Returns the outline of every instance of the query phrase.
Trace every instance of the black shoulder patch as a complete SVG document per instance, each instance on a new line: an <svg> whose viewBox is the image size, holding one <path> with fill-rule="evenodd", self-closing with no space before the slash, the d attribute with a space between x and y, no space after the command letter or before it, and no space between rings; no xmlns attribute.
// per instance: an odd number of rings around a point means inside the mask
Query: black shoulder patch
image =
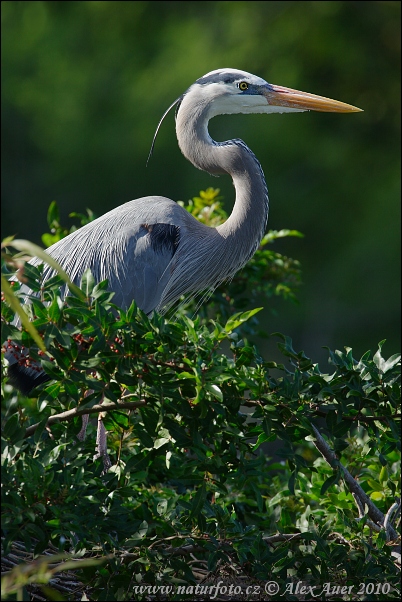
<svg viewBox="0 0 402 602"><path fill-rule="evenodd" d="M25 395L29 395L32 390L37 386L42 383L50 380L50 377L43 371L38 374L34 377L26 370L21 366L15 363L8 367L8 374L9 382L12 386L20 391Z"/></svg>
<svg viewBox="0 0 402 602"><path fill-rule="evenodd" d="M143 224L143 227L147 230L150 237L151 246L155 253L170 253L172 257L176 251L176 250L180 240L180 228L174 225L161 223L156 224Z"/></svg>

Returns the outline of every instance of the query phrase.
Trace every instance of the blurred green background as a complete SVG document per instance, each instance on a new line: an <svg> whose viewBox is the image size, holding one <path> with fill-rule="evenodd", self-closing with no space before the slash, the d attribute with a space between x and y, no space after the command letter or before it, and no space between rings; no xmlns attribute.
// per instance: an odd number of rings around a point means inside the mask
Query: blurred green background
<svg viewBox="0 0 402 602"><path fill-rule="evenodd" d="M50 201L58 200L64 224L70 223L67 213L91 208L99 215L133 198L155 194L185 201L207 186L220 187L229 209L234 198L230 178L215 178L198 171L182 157L176 143L173 114L164 122L149 167L144 167L155 128L162 113L194 80L211 70L223 67L245 69L271 82L338 99L363 108L365 113L344 115L311 113L287 115L223 116L212 120L209 131L218 141L240 136L253 150L264 168L270 195L269 229L294 228L304 232L305 239L284 239L276 244L276 250L301 260L304 276L298 304L262 298L265 309L262 325L267 332L281 331L293 338L296 349L302 348L316 359L327 358L323 345L339 348L351 346L357 356L386 338L385 354L397 351L400 341L400 233L399 220L400 150L400 2L226 2L2 2L2 236L13 234L39 243L41 234L47 230L46 213ZM264 353L274 354L275 342L264 342Z"/></svg>

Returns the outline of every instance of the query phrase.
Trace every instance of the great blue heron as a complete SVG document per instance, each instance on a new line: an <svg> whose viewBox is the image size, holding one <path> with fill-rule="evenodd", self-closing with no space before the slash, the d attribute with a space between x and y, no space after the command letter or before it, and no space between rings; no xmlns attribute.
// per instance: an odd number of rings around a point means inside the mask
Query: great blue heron
<svg viewBox="0 0 402 602"><path fill-rule="evenodd" d="M90 268L97 281L107 279L117 305L127 308L134 299L139 307L147 314L169 308L184 294L194 295L202 291L214 289L221 282L232 277L254 254L264 234L268 215L268 192L262 168L252 152L240 138L218 143L212 139L208 131L208 122L212 117L223 114L238 114L298 112L309 110L329 112L355 112L361 109L338 101L270 84L261 78L244 71L226 68L212 71L195 81L186 92L173 102L160 121L155 136L165 116L172 107L176 106L176 132L180 150L195 167L213 174L230 174L236 194L233 210L226 222L215 228L202 224L173 200L158 196L144 197L125 203L69 235L49 248L48 253L60 263L74 282L78 282L86 269ZM38 373L22 366L8 353L13 381L23 387L26 392L39 382ZM44 279L53 275L52 268L44 270Z"/></svg>

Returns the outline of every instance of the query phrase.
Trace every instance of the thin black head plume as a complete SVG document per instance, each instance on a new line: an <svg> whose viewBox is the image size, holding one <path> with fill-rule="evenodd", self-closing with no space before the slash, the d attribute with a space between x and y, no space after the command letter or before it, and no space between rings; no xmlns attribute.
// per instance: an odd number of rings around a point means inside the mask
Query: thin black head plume
<svg viewBox="0 0 402 602"><path fill-rule="evenodd" d="M164 119L171 109L178 103L179 103L176 109L175 116L177 115L177 111L179 107L184 95L182 95L174 101L165 112L159 122L154 135L151 147L146 164L147 167L149 162L149 161L153 153L154 148L156 139L157 136L161 125Z"/></svg>

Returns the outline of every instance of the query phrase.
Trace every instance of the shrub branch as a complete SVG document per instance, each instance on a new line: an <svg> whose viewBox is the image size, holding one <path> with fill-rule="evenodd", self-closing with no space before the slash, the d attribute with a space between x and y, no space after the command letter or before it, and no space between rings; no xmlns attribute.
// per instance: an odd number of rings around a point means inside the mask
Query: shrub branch
<svg viewBox="0 0 402 602"><path fill-rule="evenodd" d="M339 467L342 471L344 480L352 493L355 500L358 499L361 504L357 503L359 508L364 508L367 506L367 513L373 522L385 528L385 516L377 507L367 495L347 469L338 459L333 451L329 447L316 427L312 423L312 427L316 440L312 442L331 467L335 469ZM398 534L388 521L387 528L387 533L390 539L394 540L398 538Z"/></svg>
<svg viewBox="0 0 402 602"><path fill-rule="evenodd" d="M118 403L98 404L91 407L92 408L79 407L51 416L46 423L46 428L57 422L70 420L76 417L103 412L124 409L134 409L146 405L146 400L141 400L136 402L124 402ZM26 430L24 438L31 436L36 430L39 427L40 423L36 423L36 424L29 426Z"/></svg>

